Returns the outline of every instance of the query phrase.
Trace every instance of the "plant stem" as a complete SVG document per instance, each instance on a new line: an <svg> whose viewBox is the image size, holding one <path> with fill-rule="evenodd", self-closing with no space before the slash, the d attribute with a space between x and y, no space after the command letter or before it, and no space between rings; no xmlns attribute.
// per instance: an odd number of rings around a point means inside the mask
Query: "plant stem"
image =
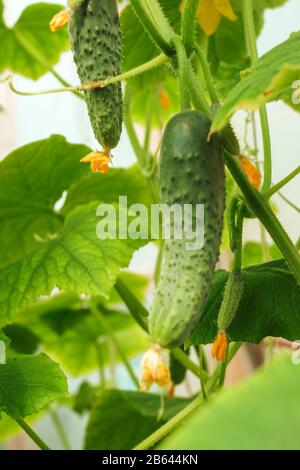
<svg viewBox="0 0 300 470"><path fill-rule="evenodd" d="M188 54L190 54L194 48L195 36L196 15L199 7L199 0L185 0L181 23L181 34L182 40L186 48Z"/></svg>
<svg viewBox="0 0 300 470"><path fill-rule="evenodd" d="M170 433L186 418L201 405L204 403L201 396L197 396L195 399L175 416L153 433L137 446L132 450L147 450L152 448L160 441L166 436ZM220 368L217 368L213 375L209 380L206 386L207 393L211 392L214 388L220 374ZM229 351L228 356L228 363L230 362L240 347L242 343L233 343Z"/></svg>
<svg viewBox="0 0 300 470"><path fill-rule="evenodd" d="M262 223L259 221L260 236L261 240L263 259L264 262L266 262L270 259L269 247L266 236L266 230ZM253 136L253 147L255 155L255 161L257 169L260 170L260 167L258 157L258 143L256 125L255 113L253 110L251 113L251 117Z"/></svg>
<svg viewBox="0 0 300 470"><path fill-rule="evenodd" d="M148 166L148 154L141 145L137 136L131 116L130 109L130 100L127 92L125 96L124 103L124 122L130 142L132 146L138 162L142 170Z"/></svg>
<svg viewBox="0 0 300 470"><path fill-rule="evenodd" d="M197 365L191 360L190 359L187 354L183 352L180 348L175 348L170 351L174 358L175 358L184 366L200 379L201 379L201 374ZM204 370L203 372L203 379L206 380L208 379L208 375Z"/></svg>
<svg viewBox="0 0 300 470"><path fill-rule="evenodd" d="M98 340L95 344L96 352L98 361L99 369L100 386L103 388L105 388L106 379L105 374L104 360L103 353L104 338L100 337Z"/></svg>
<svg viewBox="0 0 300 470"><path fill-rule="evenodd" d="M146 72L167 62L169 58L163 54L160 55L146 63L143 64L135 68L116 76L108 77L105 79L78 85L72 86L70 85L61 78L62 83L65 87L56 88L48 90L37 91L33 92L28 92L17 90L13 84L12 76L10 75L4 79L0 81L1 84L7 82L11 90L15 93L22 96L36 96L60 93L67 92L74 92L78 96L84 100L84 96L78 91L89 91L94 90L100 88L104 88L110 85L118 82L127 80L141 74ZM57 74L54 70L52 74Z"/></svg>
<svg viewBox="0 0 300 470"><path fill-rule="evenodd" d="M262 130L263 143L264 151L264 179L262 189L262 191L266 191L270 188L272 179L272 167L271 144L269 126L267 112L266 107L264 104L259 111ZM252 0L243 0L242 4L243 6L243 12L244 26L247 44L252 65L257 60L258 56L256 41L256 36L254 20L253 13L253 4Z"/></svg>
<svg viewBox="0 0 300 470"><path fill-rule="evenodd" d="M218 386L218 390L220 390L224 385L226 373L228 363L227 360L227 355L226 353L226 357L224 361L222 361L220 369L219 381Z"/></svg>
<svg viewBox="0 0 300 470"><path fill-rule="evenodd" d="M189 74L188 69L189 71L189 66L185 48L179 36L173 36L172 42L175 46L176 51L177 55L178 65L178 70L180 89L181 107L181 111L184 111L190 109L190 97L188 83Z"/></svg>
<svg viewBox="0 0 300 470"><path fill-rule="evenodd" d="M196 108L204 112L205 114L210 115L210 107L203 89L200 85L190 64L189 66L189 71L188 75L189 81L189 85L193 103L195 107Z"/></svg>
<svg viewBox="0 0 300 470"><path fill-rule="evenodd" d="M177 427L179 423L180 423L186 418L203 403L202 396L198 396L188 405L175 416L172 418L165 424L147 438L132 450L147 450L153 448L155 444L156 444L160 441Z"/></svg>
<svg viewBox="0 0 300 470"><path fill-rule="evenodd" d="M237 244L237 240L236 219L236 215L237 209L239 202L239 198L235 195L233 195L230 200L228 206L226 213L226 217L229 236L230 246L232 252L235 252Z"/></svg>
<svg viewBox="0 0 300 470"><path fill-rule="evenodd" d="M90 309L94 316L98 321L101 326L110 338L122 360L128 372L128 373L136 387L139 388L139 382L130 363L127 358L120 345L111 327L102 313L95 302L91 299Z"/></svg>
<svg viewBox="0 0 300 470"><path fill-rule="evenodd" d="M133 293L120 278L118 278L114 287L127 307L130 313L138 324L139 324L144 331L148 332L148 312L146 309L138 299Z"/></svg>
<svg viewBox="0 0 300 470"><path fill-rule="evenodd" d="M225 160L228 168L243 194L249 207L260 221L261 221L285 258L290 269L296 278L299 283L300 281L300 258L298 253L290 238L273 212L265 198L249 183L247 178L241 167L239 160L225 151Z"/></svg>
<svg viewBox="0 0 300 470"><path fill-rule="evenodd" d="M221 361L212 375L209 379L207 385L206 383L206 388L208 392L208 393L212 393L214 391L215 387L219 380L222 366L223 364ZM229 364L242 345L244 343L238 342L231 344L228 351L227 362L227 364Z"/></svg>
<svg viewBox="0 0 300 470"><path fill-rule="evenodd" d="M145 132L144 135L144 139L143 148L145 152L150 152L151 135L152 129L152 123L153 107L153 103L152 98L150 95L147 101L146 112Z"/></svg>
<svg viewBox="0 0 300 470"><path fill-rule="evenodd" d="M299 213L300 213L300 208L291 201L284 195L279 191L278 193L279 197L291 207Z"/></svg>
<svg viewBox="0 0 300 470"><path fill-rule="evenodd" d="M165 54L170 55L174 52L173 48L170 42L174 34L175 34L163 12L160 5L157 0L131 0L131 4L137 16L144 27L152 39L156 44Z"/></svg>
<svg viewBox="0 0 300 470"><path fill-rule="evenodd" d="M106 80L102 80L98 81L105 84L105 86L122 81L125 81L135 77L151 70L164 64L168 62L169 58L164 54L162 53L157 56L149 61L125 72L119 75L107 78Z"/></svg>
<svg viewBox="0 0 300 470"><path fill-rule="evenodd" d="M19 417L20 418L14 418L15 420L19 425L25 432L41 450L51 450L46 444L36 433L23 419Z"/></svg>
<svg viewBox="0 0 300 470"><path fill-rule="evenodd" d="M207 61L203 51L200 45L196 44L194 47L194 49L200 61L201 66L202 70L206 83L207 87L212 103L219 103L219 99L215 89L211 72Z"/></svg>
<svg viewBox="0 0 300 470"><path fill-rule="evenodd" d="M159 202L159 191L156 178L155 172L156 162L154 157L146 150L143 147L140 143L134 127L134 124L131 117L130 102L130 95L127 89L126 91L124 101L124 122L130 142L134 151L136 157L141 168L142 172L147 179L154 204ZM151 172L149 171L151 164L152 166Z"/></svg>
<svg viewBox="0 0 300 470"><path fill-rule="evenodd" d="M266 230L262 223L259 223L260 227L260 233L262 249L262 258L263 262L265 262L269 261L270 257L270 252L268 243L266 235Z"/></svg>
<svg viewBox="0 0 300 470"><path fill-rule="evenodd" d="M49 414L51 418L56 431L60 439L64 449L67 450L71 450L71 446L68 437L66 433L59 417L56 411L49 409Z"/></svg>
<svg viewBox="0 0 300 470"><path fill-rule="evenodd" d="M280 181L271 187L270 189L263 193L264 197L267 199L269 199L275 194L279 191L294 178L300 173L300 166L299 166L288 175Z"/></svg>
<svg viewBox="0 0 300 470"><path fill-rule="evenodd" d="M68 87L69 85L51 66L45 58L36 48L33 43L26 38L20 31L15 29L11 30L16 37L17 40L32 57L45 68L45 70L52 74L64 87ZM77 96L82 96L77 91L73 91Z"/></svg>
<svg viewBox="0 0 300 470"><path fill-rule="evenodd" d="M11 75L10 75L5 78L0 80L0 83L7 83L9 87L14 93L19 95L22 96L37 96L44 95L53 94L70 91L73 92L77 90L78 92L78 86L71 86L69 85L62 88L56 88L48 90L36 91L29 92L23 91L16 89L13 83L13 79ZM79 93L77 94L81 97L79 98L83 98L83 96Z"/></svg>
<svg viewBox="0 0 300 470"><path fill-rule="evenodd" d="M241 272L242 260L243 228L244 218L244 203L240 202L237 207L236 224L236 244L234 252L234 258L233 267L232 271L235 273L239 273Z"/></svg>
<svg viewBox="0 0 300 470"><path fill-rule="evenodd" d="M201 345L199 345L199 370L201 390L202 394L203 400L205 400L209 397L207 397L206 388L206 382L207 378L205 378L206 372L204 369L203 365L204 361L204 355L203 346Z"/></svg>

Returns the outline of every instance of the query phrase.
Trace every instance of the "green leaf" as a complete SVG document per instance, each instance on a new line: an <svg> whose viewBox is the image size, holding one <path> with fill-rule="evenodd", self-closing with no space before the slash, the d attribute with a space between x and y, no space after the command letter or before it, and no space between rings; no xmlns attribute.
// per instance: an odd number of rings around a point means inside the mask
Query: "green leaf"
<svg viewBox="0 0 300 470"><path fill-rule="evenodd" d="M212 133L221 130L226 124L235 111L239 109L248 109L253 110L257 109L266 102L277 100L286 96L287 91L291 96L293 92L292 86L293 82L300 79L300 32L291 34L289 39L272 49L257 60L250 69L244 72L244 78L232 90L225 101L216 114L212 126Z"/></svg>
<svg viewBox="0 0 300 470"><path fill-rule="evenodd" d="M244 69L250 65L250 61L248 59L241 64L239 66L223 62L220 62L216 75L215 80L215 84L216 90L221 100L225 100L233 88L239 83L241 79L240 75L241 67Z"/></svg>
<svg viewBox="0 0 300 470"><path fill-rule="evenodd" d="M97 223L96 212L99 203L95 202L85 206L81 206L74 210L67 216L63 231L51 239L43 241L37 249L21 259L5 267L0 270L0 326L11 322L19 315L32 303L36 302L41 295L49 295L54 287L72 293L102 296L107 299L119 273L120 268L128 265L134 250L146 242L139 240L98 239L96 233Z"/></svg>
<svg viewBox="0 0 300 470"><path fill-rule="evenodd" d="M78 414L82 414L86 412L86 411L90 411L92 407L95 402L97 391L97 389L89 384L88 382L83 382L80 387L76 395L75 395L73 408Z"/></svg>
<svg viewBox="0 0 300 470"><path fill-rule="evenodd" d="M53 16L63 8L61 5L56 5L45 3L38 3L28 6L23 12L17 22L12 28L8 28L5 24L3 18L3 2L0 0L0 40L1 44L0 59L0 73L7 69L11 71L32 79L36 80L48 71L51 67L57 63L60 57L61 53L69 49L69 42L66 28L63 28L54 34L50 32L49 24Z"/></svg>
<svg viewBox="0 0 300 470"><path fill-rule="evenodd" d="M63 218L55 209L55 202L61 198L64 191L85 172L86 168L80 163L80 159L91 150L87 146L70 144L61 136L51 136L50 138L26 145L16 150L6 157L0 164L0 266L3 266L40 246L40 240L52 236L63 228Z"/></svg>
<svg viewBox="0 0 300 470"><path fill-rule="evenodd" d="M96 200L108 203L119 203L119 196L127 196L128 200L128 206L137 203L148 205L152 202L151 194L147 180L143 175L138 164L126 169L122 168L112 168L107 175L97 174L87 170L81 177L75 180L69 189L66 201L62 210L62 214L66 214L79 205L83 205Z"/></svg>
<svg viewBox="0 0 300 470"><path fill-rule="evenodd" d="M160 397L157 395L116 390L105 390L100 393L97 399L92 410L86 433L85 444L85 449L90 450L129 450L131 449L182 409L188 402L188 400L176 398L172 400L165 400L165 409L162 417L159 422L158 417L161 406Z"/></svg>
<svg viewBox="0 0 300 470"><path fill-rule="evenodd" d="M1 385L0 394L0 410L5 412L12 417L25 417L33 414L46 406L53 401L67 394L67 385L65 377L57 364L52 361L44 354L36 356L20 356L17 358L9 360L6 364L0 365L0 381Z"/></svg>
<svg viewBox="0 0 300 470"><path fill-rule="evenodd" d="M111 358L111 341L96 319L87 308L71 309L72 308L49 312L37 318L32 317L26 321L26 312L23 319L25 325L40 339L44 349L50 357L59 362L69 374L76 377L90 372L99 367L99 356L104 366L110 364ZM102 310L122 349L128 358L133 357L147 349L148 345L148 337L134 321L129 314L121 311L108 309L102 306ZM120 362L121 358L116 354L115 362Z"/></svg>
<svg viewBox="0 0 300 470"><path fill-rule="evenodd" d="M40 339L35 335L27 328L23 326L15 324L10 324L12 325L8 325L3 329L8 338L10 343L9 345L8 356L9 357L15 356L17 354L32 354L36 352Z"/></svg>
<svg viewBox="0 0 300 470"><path fill-rule="evenodd" d="M243 265L244 267L259 264L264 261L264 251L263 247L261 243L253 242L246 242L243 247L242 255ZM269 258L273 260L281 258L281 254L276 245L269 245L268 248L268 252Z"/></svg>
<svg viewBox="0 0 300 470"><path fill-rule="evenodd" d="M254 343L258 343L267 336L282 337L292 341L300 339L300 314L299 310L300 300L300 287L282 259L243 269L244 288L241 300L235 317L228 330L228 334L233 341L248 341ZM213 342L217 333L217 318L221 303L225 285L229 273L225 271L218 271L215 275L210 295L202 316L190 340L189 344L207 344Z"/></svg>
<svg viewBox="0 0 300 470"><path fill-rule="evenodd" d="M268 367L264 367L247 381L233 389L224 391L206 405L200 408L175 431L160 444L159 449L199 450L300 450L299 437L298 438L300 414L299 404L300 384L300 368L292 363L290 356L275 361Z"/></svg>
<svg viewBox="0 0 300 470"><path fill-rule="evenodd" d="M110 338L105 335L96 322L91 317L87 317L85 320L79 323L72 329L66 331L62 336L51 339L46 339L44 343L47 353L54 359L60 362L68 373L74 377L91 372L99 367L99 353L96 346L98 337L102 339L101 354L104 366L110 365L111 359ZM115 329L115 336L121 348L128 358L135 357L147 349L149 343L149 339L136 324L131 321L131 325L123 326L119 325L116 329L116 322L113 322ZM116 354L116 363L120 363L121 358Z"/></svg>

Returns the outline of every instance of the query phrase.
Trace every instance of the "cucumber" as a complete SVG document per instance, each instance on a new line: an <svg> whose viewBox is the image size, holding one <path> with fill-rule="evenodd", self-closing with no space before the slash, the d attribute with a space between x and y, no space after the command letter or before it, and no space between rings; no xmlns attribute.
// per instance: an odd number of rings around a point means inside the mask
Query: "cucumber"
<svg viewBox="0 0 300 470"><path fill-rule="evenodd" d="M182 345L189 337L200 317L206 302L215 266L219 256L219 250L221 239L225 201L225 183L224 162L221 141L218 135L214 135L208 143L207 139L211 123L207 116L197 111L186 111L174 116L166 126L162 142L160 164L160 185L162 202L169 205L176 204L204 204L204 244L201 249L186 250L188 239L177 240L173 237L165 241L163 261L161 275L149 317L149 330L153 341L166 348L172 348Z"/></svg>
<svg viewBox="0 0 300 470"><path fill-rule="evenodd" d="M121 35L117 4L116 0L84 0L73 8L69 24L69 33L75 61L80 79L82 84L105 79L119 74L121 69ZM85 91L85 96L91 123L98 142L106 149L112 149L118 144L122 129L122 92L120 83L115 83L104 88Z"/></svg>

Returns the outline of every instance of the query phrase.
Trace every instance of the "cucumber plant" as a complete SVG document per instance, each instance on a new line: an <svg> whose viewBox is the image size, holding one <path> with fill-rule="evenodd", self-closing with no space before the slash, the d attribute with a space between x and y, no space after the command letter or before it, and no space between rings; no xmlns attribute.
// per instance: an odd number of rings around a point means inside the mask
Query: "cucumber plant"
<svg viewBox="0 0 300 470"><path fill-rule="evenodd" d="M266 441L271 448L299 448L298 433L299 357L294 343L300 339L300 267L299 244L283 226L271 198L278 196L299 215L299 207L285 196L285 186L299 176L300 166L274 185L272 149L266 104L277 99L299 112L300 36L297 32L259 58L256 42L269 8L289 8L285 1L227 0L212 1L192 0L69 0L61 5L34 3L28 6L11 28L0 18L4 54L0 54L0 72L8 70L34 80L49 72L60 84L58 89L24 91L17 88L11 73L0 79L26 104L26 96L69 93L86 103L92 129L101 149L92 149L84 144L72 144L57 134L14 149L0 164L0 444L6 447L8 438L23 430L41 450L59 447L42 426L53 426L60 440L59 448L75 448L74 430L61 420L61 411L75 413L84 438L81 447L88 450L260 448ZM159 203L184 211L186 204L192 209L188 223L181 217L179 224L171 217L169 229L179 228L183 238L170 237L165 240L149 235L148 210ZM152 255L157 257L151 277L127 271L134 252L152 242ZM255 376L226 394L221 391L227 377L232 378L235 354L243 347L239 362ZM122 129L130 141L131 149L120 144L120 156L132 151L138 163L129 168L111 166L111 151L119 145ZM78 70L78 84L68 83L55 67L62 53L68 50ZM260 242L244 242L249 219L259 227ZM237 131L229 120L240 108L249 112ZM79 387L67 394L67 380L76 377ZM196 206L204 206L204 224L199 228ZM45 127L52 129L52 114L43 112ZM44 440L35 429L35 421L51 418L40 426ZM64 106L65 121L74 121L68 107ZM110 210L108 220L103 218L103 203ZM203 244L194 245L203 227ZM262 146L257 142L258 121L262 136ZM141 203L143 208L136 219L131 218ZM282 149L289 145L282 130ZM79 164L90 161L93 172ZM98 237L105 221L105 237ZM128 209L119 198L127 196ZM258 373L254 369L264 361L264 366ZM290 358L281 351L291 348ZM1 106L0 120L7 116ZM161 390L149 391L155 383ZM272 360L275 350L281 358Z"/></svg>

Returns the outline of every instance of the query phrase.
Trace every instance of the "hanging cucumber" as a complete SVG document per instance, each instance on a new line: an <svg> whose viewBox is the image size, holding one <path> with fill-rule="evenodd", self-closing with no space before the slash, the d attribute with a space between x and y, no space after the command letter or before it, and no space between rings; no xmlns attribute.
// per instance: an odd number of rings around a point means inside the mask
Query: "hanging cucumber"
<svg viewBox="0 0 300 470"><path fill-rule="evenodd" d="M72 10L69 25L71 44L79 76L82 84L99 81L119 74L121 66L121 36L117 4L116 0L81 0ZM115 147L119 141L122 128L122 92L120 82L101 88L85 91L85 95L90 119L96 138L106 151Z"/></svg>
<svg viewBox="0 0 300 470"><path fill-rule="evenodd" d="M188 338L200 317L204 307L210 286L215 265L218 259L222 233L225 195L225 183L223 154L220 138L215 134L208 143L207 139L211 123L206 115L197 111L185 111L173 117L167 125L162 141L160 167L160 185L162 202L169 205L178 204L182 207L186 204L193 204L193 224L195 220L195 205L204 203L204 243L201 249L187 249L191 237L184 236L181 240L171 238L165 241L164 257L160 279L149 318L149 330L154 342L164 347L170 348L182 345Z"/></svg>

